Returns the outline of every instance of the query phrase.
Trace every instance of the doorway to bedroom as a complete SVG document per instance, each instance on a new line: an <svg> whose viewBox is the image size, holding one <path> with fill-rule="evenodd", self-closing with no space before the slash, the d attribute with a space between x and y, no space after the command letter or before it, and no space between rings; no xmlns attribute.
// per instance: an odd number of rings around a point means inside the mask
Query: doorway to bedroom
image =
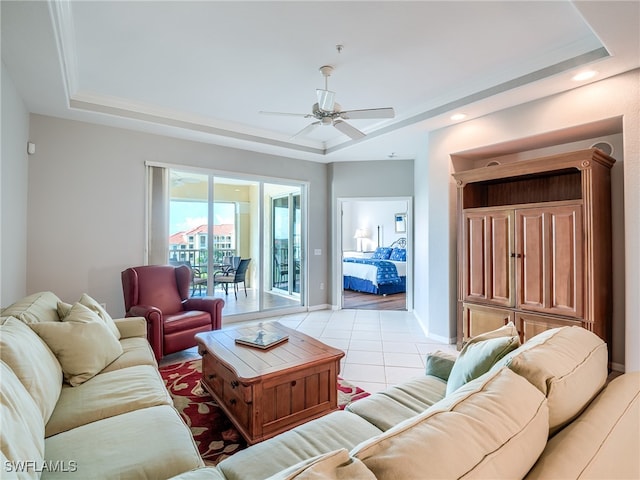
<svg viewBox="0 0 640 480"><path fill-rule="evenodd" d="M350 198L338 199L341 220L339 227L339 258L336 262L338 272L337 292L341 308L346 309L389 310L409 310L412 303L411 286L412 275L410 239L411 223L411 199L407 197L394 198Z"/></svg>

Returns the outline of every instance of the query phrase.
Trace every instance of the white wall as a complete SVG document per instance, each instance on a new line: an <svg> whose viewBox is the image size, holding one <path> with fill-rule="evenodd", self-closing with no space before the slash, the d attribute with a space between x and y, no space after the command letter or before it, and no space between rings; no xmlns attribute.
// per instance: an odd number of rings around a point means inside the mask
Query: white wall
<svg viewBox="0 0 640 480"><path fill-rule="evenodd" d="M29 158L29 180L27 293L50 289L67 302L76 301L84 291L107 304L107 309L114 317L124 314L120 272L129 266L143 264L145 243L145 160L213 169L221 173L234 172L299 180L309 182L309 215L312 220L309 225L309 250L321 249L322 255L309 255L310 288L309 301L310 306L327 304L327 289L320 290L319 283L328 283L328 200L327 165L319 163L302 161L114 128L31 114L31 138L37 145L37 153Z"/></svg>
<svg viewBox="0 0 640 480"><path fill-rule="evenodd" d="M3 62L2 64L1 75L1 143L0 192L1 217L0 234L0 306L6 306L26 294L27 284L26 268L27 260L27 202L28 180L27 143L29 136L29 114Z"/></svg>
<svg viewBox="0 0 640 480"><path fill-rule="evenodd" d="M640 253L637 247L640 243L640 71L637 70L541 100L522 105L434 132L429 135L427 151L416 162L415 204L416 218L416 235L428 231L429 250L415 248L416 265L421 265L416 274L416 290L428 290L428 295L415 296L415 312L434 336L455 338L456 265L455 260L455 186L451 177L452 167L450 155L508 142L537 138L541 145L562 144L564 132L575 132L578 126L614 118L622 118L623 154L624 211L620 210L620 202L615 202L613 216L624 216L624 290L624 307L618 304L614 308L625 311L623 325L614 322L614 330L624 330L625 346L612 344L613 363L624 364L627 371L640 370ZM617 332L613 338L622 338Z"/></svg>
<svg viewBox="0 0 640 480"><path fill-rule="evenodd" d="M375 250L378 245L378 225L380 229L380 246L388 246L396 240L402 237L406 237L407 233L396 233L394 219L396 213L407 213L407 201L391 200L347 200L343 202L342 235L342 250L357 250L357 239L353 237L357 229L365 229L369 236L361 240L362 250L367 251Z"/></svg>
<svg viewBox="0 0 640 480"><path fill-rule="evenodd" d="M342 162L329 164L329 170L331 205L326 212L331 215L331 230L327 232L332 241L330 257L334 259L331 265L331 295L330 300L332 305L341 305L340 297L341 285L333 285L334 281L339 282L342 246L342 237L336 233L341 231L341 221L340 216L336 214L338 207L338 199L363 199L367 197L374 198L412 197L414 186L414 160L390 160L382 161Z"/></svg>

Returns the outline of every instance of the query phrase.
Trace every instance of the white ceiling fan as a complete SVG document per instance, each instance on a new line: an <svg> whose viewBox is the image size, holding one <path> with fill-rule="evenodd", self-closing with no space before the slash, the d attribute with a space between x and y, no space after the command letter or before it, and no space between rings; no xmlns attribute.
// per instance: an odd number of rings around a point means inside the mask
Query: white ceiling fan
<svg viewBox="0 0 640 480"><path fill-rule="evenodd" d="M352 119L366 119L393 118L395 114L393 107L351 110L342 111L340 106L335 100L335 92L328 90L328 78L335 68L326 64L319 69L325 79L325 89L316 89L317 97L317 102L312 107L311 113L306 114L260 111L261 114L292 116L297 116L307 118L314 118L318 120L310 124L292 136L292 139L309 133L320 125L331 125L354 140L365 137L366 134L343 120Z"/></svg>

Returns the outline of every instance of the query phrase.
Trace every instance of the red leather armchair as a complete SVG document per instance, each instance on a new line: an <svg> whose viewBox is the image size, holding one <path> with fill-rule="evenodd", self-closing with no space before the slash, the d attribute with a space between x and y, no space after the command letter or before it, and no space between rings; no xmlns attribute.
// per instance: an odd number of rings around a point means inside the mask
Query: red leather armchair
<svg viewBox="0 0 640 480"><path fill-rule="evenodd" d="M127 317L138 316L147 319L147 337L158 361L164 356L196 345L195 334L221 328L224 300L212 297L198 298L189 298L191 271L188 266L152 265L128 268L121 273L125 307Z"/></svg>

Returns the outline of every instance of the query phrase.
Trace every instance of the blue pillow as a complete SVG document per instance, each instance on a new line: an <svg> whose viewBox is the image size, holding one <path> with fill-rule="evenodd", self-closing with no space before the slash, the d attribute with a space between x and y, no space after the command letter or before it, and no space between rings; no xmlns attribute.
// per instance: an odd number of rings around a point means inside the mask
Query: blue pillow
<svg viewBox="0 0 640 480"><path fill-rule="evenodd" d="M372 256L372 258L377 259L381 259L385 260L389 259L390 256L392 251L392 248L388 247L378 247L375 251Z"/></svg>
<svg viewBox="0 0 640 480"><path fill-rule="evenodd" d="M400 248L394 248L391 253L389 259L393 261L406 261L406 249Z"/></svg>

